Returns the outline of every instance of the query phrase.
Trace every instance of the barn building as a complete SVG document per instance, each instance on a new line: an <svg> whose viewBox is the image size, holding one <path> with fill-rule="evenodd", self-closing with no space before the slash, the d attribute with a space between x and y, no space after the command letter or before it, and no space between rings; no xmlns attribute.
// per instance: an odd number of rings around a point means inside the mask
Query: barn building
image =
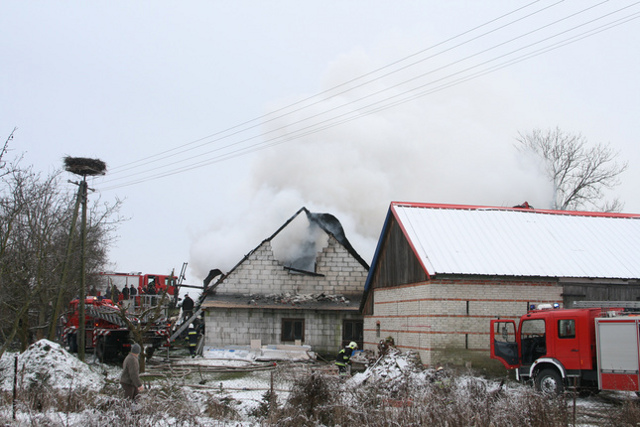
<svg viewBox="0 0 640 427"><path fill-rule="evenodd" d="M236 346L247 346L257 341L264 346L291 345L300 344L310 346L312 351L322 354L335 353L345 342L356 341L363 345L363 320L359 310L369 266L349 243L338 220L330 214L312 213L303 207L271 236L260 243L210 289L202 304L205 314L205 348L228 348Z"/></svg>
<svg viewBox="0 0 640 427"><path fill-rule="evenodd" d="M640 299L640 215L586 212L536 210L526 207L510 208L392 202L390 206L366 282L363 303L365 348L373 349L383 339L391 336L400 349L417 351L426 365L448 362L457 363L489 355L489 320L498 317L515 319L526 313L530 304L557 303L567 306L578 300L617 300L634 301Z"/></svg>

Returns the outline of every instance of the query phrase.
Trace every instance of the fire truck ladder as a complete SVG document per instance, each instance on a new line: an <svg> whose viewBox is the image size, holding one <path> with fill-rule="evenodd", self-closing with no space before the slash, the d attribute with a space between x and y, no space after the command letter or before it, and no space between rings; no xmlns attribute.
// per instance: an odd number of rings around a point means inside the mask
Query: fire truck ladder
<svg viewBox="0 0 640 427"><path fill-rule="evenodd" d="M170 342L172 342L182 334L188 327L199 315L202 311L204 309L200 308L199 309L195 311L193 315L188 319L185 320L176 331L172 334L170 338Z"/></svg>
<svg viewBox="0 0 640 427"><path fill-rule="evenodd" d="M615 308L636 309L640 309L640 301L574 301L572 307L573 308Z"/></svg>
<svg viewBox="0 0 640 427"><path fill-rule="evenodd" d="M223 273L218 269L212 269L203 281L203 291L197 303L196 308L191 317L183 321L179 328L169 337L169 342L172 342L179 337L198 316L202 313L203 309L201 306L207 294L208 290L215 289L217 283L211 288L209 288L210 282L216 277ZM198 342L196 350L197 354L202 354L202 350L204 345L204 335L201 335ZM186 262L183 266L183 272L181 272L181 277L186 268ZM200 288L194 286L181 285L187 287Z"/></svg>
<svg viewBox="0 0 640 427"><path fill-rule="evenodd" d="M87 313L92 317L101 319L124 328L126 328L126 324L122 318L121 318L116 309L104 307L87 307Z"/></svg>

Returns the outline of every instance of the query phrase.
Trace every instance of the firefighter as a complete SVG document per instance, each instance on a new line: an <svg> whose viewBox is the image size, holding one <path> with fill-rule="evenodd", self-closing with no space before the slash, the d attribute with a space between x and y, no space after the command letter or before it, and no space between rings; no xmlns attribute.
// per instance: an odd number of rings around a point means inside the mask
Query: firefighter
<svg viewBox="0 0 640 427"><path fill-rule="evenodd" d="M346 346L338 352L335 363L338 367L340 375L347 375L348 371L347 370L347 365L350 365L351 363L350 359L354 350L356 350L358 347L357 343L352 341Z"/></svg>
<svg viewBox="0 0 640 427"><path fill-rule="evenodd" d="M139 362L138 358L141 351L140 344L134 343L129 354L125 359L123 363L123 370L120 378L120 382L125 394L125 398L132 400L143 390L143 386L139 376Z"/></svg>
<svg viewBox="0 0 640 427"><path fill-rule="evenodd" d="M198 334L195 328L193 323L192 322L189 326L187 336L184 338L187 340L189 347L189 351L192 358L196 357L196 348L198 340Z"/></svg>

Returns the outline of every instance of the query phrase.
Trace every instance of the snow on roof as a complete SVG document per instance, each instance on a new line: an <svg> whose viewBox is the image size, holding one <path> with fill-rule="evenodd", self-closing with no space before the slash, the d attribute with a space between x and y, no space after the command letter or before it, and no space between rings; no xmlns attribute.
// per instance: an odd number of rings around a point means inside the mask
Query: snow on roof
<svg viewBox="0 0 640 427"><path fill-rule="evenodd" d="M535 210L531 209L402 203L393 202L390 208L428 275L441 274L468 274L517 276L615 278L625 279L640 278L640 215L587 212Z"/></svg>

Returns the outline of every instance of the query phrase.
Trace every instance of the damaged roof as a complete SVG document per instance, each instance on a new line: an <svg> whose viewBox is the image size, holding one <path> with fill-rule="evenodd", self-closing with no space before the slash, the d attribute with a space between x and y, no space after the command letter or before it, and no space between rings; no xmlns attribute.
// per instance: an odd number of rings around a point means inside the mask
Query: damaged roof
<svg viewBox="0 0 640 427"><path fill-rule="evenodd" d="M280 309L284 308L291 309L310 310L349 311L358 310L361 302L362 293L347 296L339 295L311 294L294 294L286 293L284 294L260 295L246 295L236 294L216 295L214 300L206 300L202 305L203 308L227 308L272 309Z"/></svg>
<svg viewBox="0 0 640 427"><path fill-rule="evenodd" d="M309 297L302 295L295 295L299 298L292 302L284 298L274 298L270 300L264 297L257 298L247 300L247 295L240 295L228 294L223 296L215 293L215 289L220 285L257 250L266 242L270 242L292 223L298 216L304 212L309 223L318 227L344 247L351 257L367 271L369 270L369 265L355 250L347 238L340 222L335 216L327 213L312 213L303 206L275 232L252 250L226 274L219 278L217 282L203 292L203 307L235 307L260 306L260 308L277 307L282 308L283 304L302 308L327 309L357 309L362 296L360 292L343 296L339 295L328 295L320 294ZM283 269L295 274L299 274L314 277L324 276L308 270L300 269L295 265L282 264ZM215 301L211 300L211 294L215 294Z"/></svg>
<svg viewBox="0 0 640 427"><path fill-rule="evenodd" d="M518 207L513 208L409 203L392 202L389 212L397 221L412 248L428 275L449 274L524 276L579 278L610 278L627 279L640 278L640 215L592 212L537 210Z"/></svg>

